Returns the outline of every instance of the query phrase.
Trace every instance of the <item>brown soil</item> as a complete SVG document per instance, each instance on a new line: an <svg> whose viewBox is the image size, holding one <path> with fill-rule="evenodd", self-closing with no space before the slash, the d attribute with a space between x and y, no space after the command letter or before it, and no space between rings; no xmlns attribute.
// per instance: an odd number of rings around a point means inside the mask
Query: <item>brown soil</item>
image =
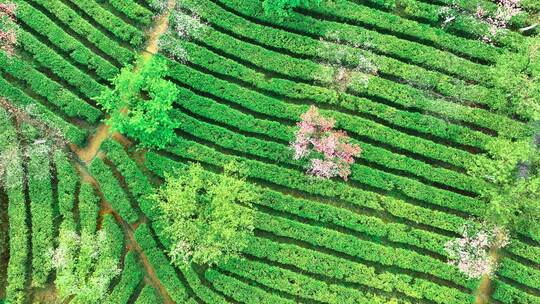
<svg viewBox="0 0 540 304"><path fill-rule="evenodd" d="M161 283L157 276L155 271L149 262L144 252L137 242L134 236L134 230L138 225L131 226L120 217L112 208L109 202L105 200L97 182L88 172L82 163L76 166L83 182L87 182L93 185L98 192L101 198L101 207L99 213L98 228L101 228L102 217L106 214L112 214L118 223L120 223L127 239L127 247L137 252L146 274L145 280L158 291L165 304L173 304L175 303ZM141 65L145 63L152 58L152 56L158 52L158 41L161 35L166 32L168 25L168 20L169 14L176 4L176 0L169 0L167 12L158 17L153 28L150 32L147 47L141 54L143 58L134 69L135 71L139 70ZM95 134L88 139L88 143L86 147L80 148L73 144L69 145L81 161L88 163L93 160L96 156L101 157L105 156L99 150L103 141L109 137L110 128L106 124L102 123L98 127ZM127 148L132 145L131 141L115 131L111 136Z"/></svg>
<svg viewBox="0 0 540 304"><path fill-rule="evenodd" d="M32 293L32 303L36 303L51 304L61 303L59 298L58 300L58 296L56 288L54 284L51 284L47 286L42 288L33 290Z"/></svg>
<svg viewBox="0 0 540 304"><path fill-rule="evenodd" d="M159 49L158 46L159 37L167 31L168 27L168 19L171 11L176 4L176 0L169 0L167 4L167 8L164 14L161 15L157 18L152 31L149 33L148 44L145 50L142 55L143 59L143 63L150 59L153 55L157 53Z"/></svg>
<svg viewBox="0 0 540 304"><path fill-rule="evenodd" d="M481 280L478 288L476 292L476 295L475 304L488 304L489 302L490 295L492 291L491 288L491 280L489 276L488 275L484 275ZM494 248L491 248L489 253L491 258L492 258L495 263L498 262L499 257L498 252L498 248L492 247Z"/></svg>
<svg viewBox="0 0 540 304"><path fill-rule="evenodd" d="M158 17L153 28L149 33L148 44L144 51L140 53L143 59L134 68L135 71L139 70L141 66L150 60L159 50L158 45L159 38L168 30L168 19L170 12L174 7L177 2L174 0L169 0L166 12ZM88 139L86 147L80 148L73 144L69 144L71 148L81 160L87 163L91 161L96 155L103 141L107 139L109 135L110 127L104 123L101 123L96 130L96 132ZM132 144L129 140L120 134L119 135L116 131L112 136L124 145Z"/></svg>
<svg viewBox="0 0 540 304"><path fill-rule="evenodd" d="M136 251L140 258L141 263L147 275L148 280L153 287L159 292L165 304L173 304L175 303L170 296L159 280L152 266L149 262L144 252L137 242L134 236L134 228L124 221L119 214L115 212L110 203L105 200L101 192L100 187L96 180L87 172L86 168L79 164L77 167L83 181L92 184L98 193L101 199L101 206L99 214L99 221L98 229L100 229L103 215L108 214L112 214L117 222L120 224L127 240L126 247Z"/></svg>
<svg viewBox="0 0 540 304"><path fill-rule="evenodd" d="M110 127L104 123L103 123L98 126L95 133L88 140L88 144L83 148L78 147L74 144L70 144L70 148L74 151L79 158L86 163L89 163L96 155L103 141L107 139L109 135L109 131Z"/></svg>

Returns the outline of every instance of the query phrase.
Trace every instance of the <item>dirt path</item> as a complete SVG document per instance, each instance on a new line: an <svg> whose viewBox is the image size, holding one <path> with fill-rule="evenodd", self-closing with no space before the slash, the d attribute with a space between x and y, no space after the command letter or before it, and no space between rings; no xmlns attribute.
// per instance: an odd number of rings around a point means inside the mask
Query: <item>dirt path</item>
<svg viewBox="0 0 540 304"><path fill-rule="evenodd" d="M158 44L159 38L168 30L168 19L171 11L176 4L176 0L169 0L167 4L167 8L165 12L157 18L152 28L149 32L148 43L145 49L138 54L144 59L136 63L138 64L134 67L134 71L138 71L146 63L159 51ZM82 148L77 146L74 144L69 144L72 150L79 158L86 163L90 162L96 155L101 145L109 136L110 127L104 123L101 123L96 130L96 132L88 138L86 146ZM112 135L118 139L125 138L116 132Z"/></svg>
<svg viewBox="0 0 540 304"><path fill-rule="evenodd" d="M77 167L83 182L87 182L93 185L98 192L101 198L101 206L99 216L98 225L101 226L102 217L106 214L112 214L121 226L127 241L127 248L136 251L146 274L145 279L148 283L158 291L165 304L173 304L175 303L159 280L155 271L144 252L137 242L134 235L134 230L137 226L132 227L120 217L111 206L104 198L98 183L89 173L83 164L78 164ZM129 140L117 132L110 134L110 127L104 123L101 123L94 134L88 138L86 146L81 148L73 144L69 144L72 150L84 164L91 162L97 156L102 157L103 155L98 151L105 140L111 136L124 145L132 145ZM158 52L158 42L161 35L167 31L169 13L174 7L177 1L173 0L169 0L166 13L159 16L149 34L148 43L147 47L140 54L143 59L134 67L134 71L138 71L152 56Z"/></svg>
<svg viewBox="0 0 540 304"><path fill-rule="evenodd" d="M484 275L481 280L478 288L476 294L475 304L488 304L491 292L492 292L491 287L491 279L488 275ZM500 259L498 247L492 247L489 252L489 255L496 264ZM504 235L497 235L496 237L500 240Z"/></svg>
<svg viewBox="0 0 540 304"><path fill-rule="evenodd" d="M79 164L77 168L81 177L82 181L90 183L97 191L101 199L100 216L107 214L112 214L117 222L120 224L125 235L127 242L126 246L137 253L139 257L149 283L153 287L158 291L165 304L175 304L175 303L161 283L153 267L150 263L146 255L136 240L134 234L134 228L122 219L120 215L113 209L108 201L106 201L100 189L99 183L89 174L85 167Z"/></svg>

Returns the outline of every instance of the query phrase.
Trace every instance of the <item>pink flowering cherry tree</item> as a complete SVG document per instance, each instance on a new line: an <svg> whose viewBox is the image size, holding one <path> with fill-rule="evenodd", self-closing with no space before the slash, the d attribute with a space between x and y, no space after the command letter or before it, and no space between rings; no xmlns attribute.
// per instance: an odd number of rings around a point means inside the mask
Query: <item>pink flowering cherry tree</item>
<svg viewBox="0 0 540 304"><path fill-rule="evenodd" d="M506 230L497 226L492 226L482 223L480 229L474 229L472 225L465 225L461 236L463 237L448 241L445 245L445 250L449 258L449 264L456 266L463 273L469 278L473 279L477 279L486 275L490 277L495 273L497 266L495 255L491 252L507 245L509 241Z"/></svg>
<svg viewBox="0 0 540 304"><path fill-rule="evenodd" d="M296 134L295 140L291 143L291 147L294 151L294 159L310 159L310 164L307 171L310 175L326 179L339 176L346 181L351 172L350 165L354 163L354 158L358 156L361 152L361 148L357 145L351 144L346 132L333 130L336 121L331 118L326 118L321 115L317 107L311 106L307 111L301 115L301 120L297 125L299 128Z"/></svg>

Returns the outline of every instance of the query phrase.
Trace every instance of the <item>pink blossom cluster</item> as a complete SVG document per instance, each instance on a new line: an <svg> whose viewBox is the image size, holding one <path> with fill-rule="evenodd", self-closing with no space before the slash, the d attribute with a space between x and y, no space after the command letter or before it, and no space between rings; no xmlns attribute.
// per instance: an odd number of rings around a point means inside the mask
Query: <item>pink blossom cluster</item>
<svg viewBox="0 0 540 304"><path fill-rule="evenodd" d="M463 229L462 238L449 241L445 244L445 250L448 255L450 264L458 267L458 269L468 277L474 279L480 278L485 275L492 276L497 268L497 262L490 253L491 250L495 250L503 247L508 244L508 235L505 229L495 226L490 227L482 222L482 228L475 233L471 233L472 226L466 225Z"/></svg>
<svg viewBox="0 0 540 304"><path fill-rule="evenodd" d="M15 13L16 9L16 5L13 3L0 3L0 50L4 51L10 56L14 54L14 48L17 42L15 27L16 15Z"/></svg>
<svg viewBox="0 0 540 304"><path fill-rule="evenodd" d="M358 156L361 152L361 148L357 145L349 143L349 138L344 131L334 131L335 120L321 116L317 107L311 106L308 111L301 115L301 120L297 125L299 129L296 134L295 142L291 142L291 147L294 151L294 159L300 159L312 156L314 151L322 154L323 159L315 157L311 159L308 174L322 178L327 179L338 176L346 180L350 174L350 165L354 163L354 157Z"/></svg>

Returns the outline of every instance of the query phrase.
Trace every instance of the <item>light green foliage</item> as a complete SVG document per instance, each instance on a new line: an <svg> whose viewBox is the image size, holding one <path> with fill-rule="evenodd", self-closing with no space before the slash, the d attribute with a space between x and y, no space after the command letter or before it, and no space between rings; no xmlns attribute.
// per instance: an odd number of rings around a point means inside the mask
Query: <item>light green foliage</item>
<svg viewBox="0 0 540 304"><path fill-rule="evenodd" d="M488 203L487 211L484 215L487 220L499 225L507 226L511 230L528 232L532 238L540 239L540 229L536 223L540 220L540 156L534 146L527 140L512 142L499 139L491 144L489 154L492 159L485 159L481 162L477 162L468 172L472 175L486 179L492 182L496 186L485 191L481 194Z"/></svg>
<svg viewBox="0 0 540 304"><path fill-rule="evenodd" d="M165 61L158 57L154 57L145 63L141 57L137 66L141 66L139 70L134 70L132 66L127 66L122 69L120 74L113 80L114 90L107 89L96 99L110 116L108 123L114 130L139 140L142 146L164 148L174 136L174 130L175 124L170 116L173 101L178 97L178 90L174 84L169 81L163 79L168 69Z"/></svg>
<svg viewBox="0 0 540 304"><path fill-rule="evenodd" d="M530 38L519 53L507 53L499 57L497 64L493 68L493 80L496 85L502 88L507 92L508 104L503 107L504 111L511 113L515 113L527 119L534 120L540 120L540 37Z"/></svg>
<svg viewBox="0 0 540 304"><path fill-rule="evenodd" d="M188 168L166 175L166 182L153 197L159 205L163 213L163 218L166 223L165 234L169 236L173 242L170 256L175 264L180 265L192 261L199 264L215 264L236 255L247 246L249 237L253 230L254 212L251 208L251 203L258 199L258 194L249 188L243 178L244 174L237 163L232 162L225 165L223 174L213 176L209 176L199 164L192 164Z"/></svg>
<svg viewBox="0 0 540 304"><path fill-rule="evenodd" d="M320 2L320 0L263 0L263 7L266 14L271 15L275 15L279 17L286 17L291 10L297 7L304 6L302 5L308 6L313 4L318 5Z"/></svg>
<svg viewBox="0 0 540 304"><path fill-rule="evenodd" d="M109 286L112 279L118 275L120 271L113 253L113 240L102 230L96 234L85 232L80 236L75 232L67 229L60 229L59 246L53 253L52 260L57 271L55 283L57 288L59 297L63 300L75 295L71 303L89 304L100 303L105 298Z"/></svg>

